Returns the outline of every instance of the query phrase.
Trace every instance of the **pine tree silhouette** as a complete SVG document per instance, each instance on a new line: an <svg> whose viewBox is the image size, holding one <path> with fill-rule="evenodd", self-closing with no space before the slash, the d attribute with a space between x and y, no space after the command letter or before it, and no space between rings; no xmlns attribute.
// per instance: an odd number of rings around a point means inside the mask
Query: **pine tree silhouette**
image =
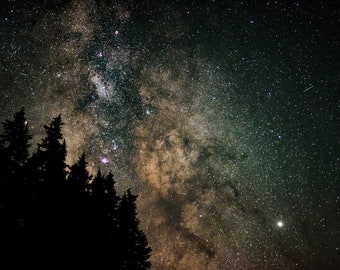
<svg viewBox="0 0 340 270"><path fill-rule="evenodd" d="M68 207L65 198L66 170L67 166L65 161L66 157L66 144L61 131L63 123L60 115L50 121L50 125L44 125L46 135L38 146L36 153L34 153L29 164L30 171L35 183L35 193L32 202L32 208L29 214L30 219L27 243L32 242L36 243L29 255L30 267L40 269L55 267L64 261L60 257L60 249L66 241L67 223L66 215Z"/></svg>
<svg viewBox="0 0 340 270"><path fill-rule="evenodd" d="M64 256L63 260L66 261L69 268L78 269L90 269L90 257L85 255L90 252L89 251L92 241L91 232L91 223L94 218L90 202L90 197L87 188L92 178L87 169L87 163L85 153L83 153L77 162L70 167L70 171L68 175L66 185L63 218L68 224L63 233L66 240L67 245L64 245Z"/></svg>
<svg viewBox="0 0 340 270"><path fill-rule="evenodd" d="M90 268L96 269L94 268L103 269L108 268L112 263L114 266L119 258L115 256L115 251L117 248L117 243L115 237L117 235L116 214L116 204L115 200L117 200L116 193L114 189L114 182L112 174L107 177L103 176L100 169L99 169L90 186L90 210L91 218L90 222L91 230L91 236L88 241L91 241L91 246L96 248L91 249L91 253Z"/></svg>
<svg viewBox="0 0 340 270"><path fill-rule="evenodd" d="M33 156L29 156L29 141L31 137L28 132L24 108L20 112L16 113L13 121L6 120L4 124L4 133L0 135L0 161L7 166L0 166L0 244L3 251L0 255L0 269L7 269L9 264L11 269L81 269L85 270L116 269L149 269L151 265L149 261L151 251L144 233L139 227L139 221L137 217L136 202L137 195L133 195L129 189L122 198L116 194L114 174L102 175L100 168L94 178L88 173L85 152L76 163L68 167L65 161L66 155L66 144L61 131L63 124L60 115L52 120L51 124L44 126L46 133Z"/></svg>
<svg viewBox="0 0 340 270"><path fill-rule="evenodd" d="M150 257L151 249L148 245L148 242L143 231L139 227L139 221L137 217L136 206L136 200L139 195L133 195L130 189L128 189L123 196L119 206L119 223L120 245L120 256L122 265L120 269L137 270L141 270L148 269L152 266L148 260Z"/></svg>
<svg viewBox="0 0 340 270"><path fill-rule="evenodd" d="M78 194L83 196L91 179L92 178L87 169L87 164L86 160L85 153L83 153L80 158L79 161L70 167L70 171L67 180L67 184L70 192L74 194L80 193Z"/></svg>
<svg viewBox="0 0 340 270"><path fill-rule="evenodd" d="M40 167L43 177L43 181L53 189L58 188L65 183L66 175L66 165L65 161L66 157L66 143L61 132L61 130L63 123L60 115L54 118L49 126L45 125L44 127L46 134L46 136L38 146L38 150L35 156L38 158Z"/></svg>
<svg viewBox="0 0 340 270"><path fill-rule="evenodd" d="M25 110L23 106L20 111L14 114L13 120L6 120L3 124L4 133L0 137L0 144L1 148L6 154L8 159L18 166L20 165L24 165L27 161L29 155L28 151L30 146L29 141L33 138L29 135L27 123L25 115Z"/></svg>
<svg viewBox="0 0 340 270"><path fill-rule="evenodd" d="M32 138L28 131L27 122L25 116L25 110L23 106L20 111L14 114L13 120L6 120L3 124L3 133L0 137L0 226L0 240L2 253L4 258L4 265L7 261L12 264L16 262L14 257L19 249L22 247L23 231L23 227L30 194L30 186L25 175L26 165L29 155L28 150L30 146L29 142Z"/></svg>

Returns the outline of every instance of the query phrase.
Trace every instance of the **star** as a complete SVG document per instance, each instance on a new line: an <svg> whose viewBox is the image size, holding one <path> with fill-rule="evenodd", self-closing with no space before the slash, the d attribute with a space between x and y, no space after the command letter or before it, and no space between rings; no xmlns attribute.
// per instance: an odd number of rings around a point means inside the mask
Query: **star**
<svg viewBox="0 0 340 270"><path fill-rule="evenodd" d="M276 225L279 229L280 228L284 227L284 222L282 220L278 220L280 221L277 221Z"/></svg>
<svg viewBox="0 0 340 270"><path fill-rule="evenodd" d="M152 258L153 269L235 269L263 268L260 262L268 261L267 269L295 269L296 261L306 269L312 268L305 258L320 254L317 260L321 268L329 268L329 262L340 266L338 251L331 254L339 237L338 198L336 138L336 93L338 78L335 51L339 29L335 9L325 1L321 6L295 4L283 5L278 1L270 1L255 8L257 2L209 1L203 5L196 1L179 1L175 4L152 1L89 1L60 1L52 17L41 4L18 5L18 1L3 1L8 7L0 10L1 47L0 80L0 123L21 106L26 106L31 132L39 134L39 127L61 112L65 118L64 133L67 145L68 165L72 164L83 150L88 156L90 171L99 167L115 171L117 186L120 190L130 187L139 190L138 211L153 252ZM271 249L275 243L268 243L268 227L279 234L285 244L275 254ZM294 235L310 245L304 249L293 243L286 235ZM210 239L211 246L207 245L204 239Z"/></svg>

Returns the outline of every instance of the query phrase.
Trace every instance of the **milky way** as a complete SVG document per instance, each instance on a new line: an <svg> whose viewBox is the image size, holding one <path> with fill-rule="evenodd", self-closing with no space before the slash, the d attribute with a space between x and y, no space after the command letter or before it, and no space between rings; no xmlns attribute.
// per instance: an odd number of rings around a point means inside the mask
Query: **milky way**
<svg viewBox="0 0 340 270"><path fill-rule="evenodd" d="M89 161L89 169L93 174L99 168L113 171L119 192L131 187L138 195L138 214L152 249L152 269L337 269L339 265L339 204L337 118L338 65L335 60L338 30L336 8L321 2L317 5L268 1L262 4L227 1L212 1L203 5L188 1L169 4L162 1L74 1L7 1L1 13L0 49L1 120L9 118L24 105L32 134L38 142L43 134L42 126L58 114L62 114L68 153L67 160L70 165L85 151Z"/></svg>

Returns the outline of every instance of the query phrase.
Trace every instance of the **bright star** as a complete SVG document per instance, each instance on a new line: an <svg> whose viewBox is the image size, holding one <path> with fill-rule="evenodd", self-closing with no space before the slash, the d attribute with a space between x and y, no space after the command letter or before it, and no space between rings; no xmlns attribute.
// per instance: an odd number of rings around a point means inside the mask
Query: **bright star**
<svg viewBox="0 0 340 270"><path fill-rule="evenodd" d="M283 221L279 221L276 223L277 227L282 228L284 225Z"/></svg>

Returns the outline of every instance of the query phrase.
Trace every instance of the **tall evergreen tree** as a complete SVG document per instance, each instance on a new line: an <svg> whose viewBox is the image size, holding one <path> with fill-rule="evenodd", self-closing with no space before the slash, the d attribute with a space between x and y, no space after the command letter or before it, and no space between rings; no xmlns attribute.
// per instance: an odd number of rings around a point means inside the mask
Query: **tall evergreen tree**
<svg viewBox="0 0 340 270"><path fill-rule="evenodd" d="M100 169L98 169L97 173L91 184L91 196L97 200L103 200L105 196L106 190L106 185L104 176L102 174Z"/></svg>
<svg viewBox="0 0 340 270"><path fill-rule="evenodd" d="M63 123L60 115L53 119L50 125L45 125L44 128L46 133L46 137L42 139L42 143L38 144L38 148L37 152L33 155L32 162L35 169L37 173L38 181L45 182L50 188L59 190L61 186L65 184L66 176L66 170L67 166L65 161L66 157L66 143L62 134L61 130Z"/></svg>
<svg viewBox="0 0 340 270"><path fill-rule="evenodd" d="M117 193L115 187L116 181L115 183L114 177L111 171L110 171L106 178L106 186L107 194L109 202L109 206L110 204L113 209L117 208L116 207L118 202L118 198Z"/></svg>
<svg viewBox="0 0 340 270"><path fill-rule="evenodd" d="M25 178L25 168L29 155L29 149L30 145L29 142L32 138L28 130L27 121L25 115L25 110L23 106L20 111L14 114L13 120L6 120L3 124L3 134L0 135L0 161L1 165L0 170L0 197L4 199L6 198L12 201L22 200L27 194L27 182ZM1 191L5 191L5 193L1 195Z"/></svg>
<svg viewBox="0 0 340 270"><path fill-rule="evenodd" d="M27 207L29 203L30 190L25 173L25 168L29 155L28 151L30 146L29 141L32 137L29 134L27 123L25 116L25 110L23 106L20 111L14 114L13 120L6 120L3 124L3 134L0 135L0 187L0 239L3 261L9 259L10 263L15 262L13 255L21 249L22 245L23 227L25 223L26 213Z"/></svg>
<svg viewBox="0 0 340 270"><path fill-rule="evenodd" d="M66 144L61 131L63 124L60 115L52 120L51 125L45 125L46 137L42 139L35 153L29 158L29 141L31 137L28 132L24 108L20 112L16 113L13 121L7 120L4 124L4 133L0 135L0 159L2 165L0 169L0 245L3 251L0 255L0 267L12 265L11 269L98 269L132 269L136 270L149 269L151 265L149 261L151 251L144 233L139 227L136 209L136 196L128 190L121 199L117 194L113 174L103 175L99 169L95 177L90 176L86 168L87 164L84 153L72 167L67 175L66 154Z"/></svg>
<svg viewBox="0 0 340 270"><path fill-rule="evenodd" d="M16 199L24 197L26 182L24 175L25 166L27 162L29 155L28 151L30 146L29 142L32 138L28 131L27 122L25 116L25 110L23 106L20 111L14 114L13 120L6 120L3 124L3 134L0 135L0 161L1 165L0 170L0 187L1 191L7 190L4 194L0 194L2 199L7 198L10 200Z"/></svg>
<svg viewBox="0 0 340 270"><path fill-rule="evenodd" d="M66 144L61 131L63 124L61 118L61 114L55 118L53 118L50 124L44 126L46 135L42 140L29 162L30 176L35 183L35 192L32 203L32 207L29 214L30 220L29 219L28 245L31 241L36 243L30 250L31 267L39 269L44 268L50 268L48 262L63 261L59 254L59 247L66 241L65 234L67 230L67 217L66 213L67 209L65 197L66 179Z"/></svg>
<svg viewBox="0 0 340 270"><path fill-rule="evenodd" d="M90 185L90 201L89 214L91 215L90 226L90 231L89 244L91 247L91 258L89 262L91 268L96 269L104 269L109 268L110 265L115 265L116 258L115 255L117 244L113 239L116 234L116 228L115 221L113 214L115 210L113 205L109 202L109 194L115 194L115 190L108 191L108 179L102 174L100 168ZM111 187L113 190L114 186L111 182ZM113 176L111 180L113 181Z"/></svg>
<svg viewBox="0 0 340 270"><path fill-rule="evenodd" d="M20 165L24 165L27 161L29 154L28 150L30 146L29 141L33 138L29 134L27 122L25 115L25 110L23 106L20 111L14 114L13 120L7 120L3 123L3 127L4 131L2 135L0 135L0 142L1 150L6 154L8 159L18 166Z"/></svg>
<svg viewBox="0 0 340 270"><path fill-rule="evenodd" d="M63 203L61 204L63 207L63 218L65 226L61 226L63 238L67 244L63 248L65 252L65 255L63 259L68 264L68 268L79 269L89 269L89 262L93 260L86 255L94 238L91 235L92 224L94 219L93 210L91 206L90 198L87 186L92 178L87 169L87 162L84 152L77 162L73 165L70 168L65 187L66 191Z"/></svg>
<svg viewBox="0 0 340 270"><path fill-rule="evenodd" d="M136 270L142 270L149 269L151 266L149 259L151 255L151 248L149 247L147 239L143 231L139 227L139 221L137 217L136 204L136 200L139 195L133 195L130 189L128 189L123 196L120 203L119 208L119 224L120 246L120 256L122 264L121 264L119 269Z"/></svg>
<svg viewBox="0 0 340 270"><path fill-rule="evenodd" d="M68 187L72 193L79 194L83 194L86 192L87 186L92 178L87 169L87 164L86 160L85 153L83 153L80 158L79 161L70 167L70 171L67 179L68 185Z"/></svg>

